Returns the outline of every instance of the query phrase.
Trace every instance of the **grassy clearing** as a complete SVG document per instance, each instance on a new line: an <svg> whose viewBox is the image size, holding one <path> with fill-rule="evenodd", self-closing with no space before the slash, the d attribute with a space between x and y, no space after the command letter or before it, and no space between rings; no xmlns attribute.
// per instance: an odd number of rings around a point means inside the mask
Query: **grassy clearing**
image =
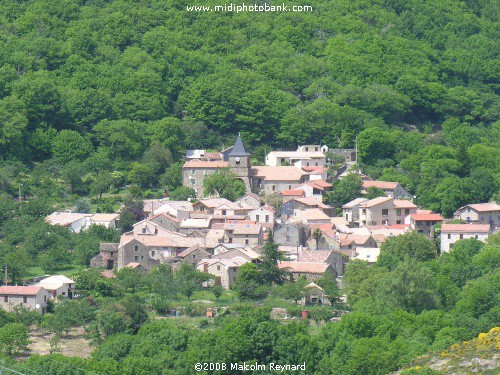
<svg viewBox="0 0 500 375"><path fill-rule="evenodd" d="M78 266L73 266L59 270L48 273L43 270L40 266L33 266L28 268L26 273L24 274L22 278L25 279L30 279L38 276L42 276L47 274L52 275L64 275L70 277L82 269L82 267Z"/></svg>
<svg viewBox="0 0 500 375"><path fill-rule="evenodd" d="M85 358L90 356L93 349L89 344L89 341L83 337L84 333L83 327L72 328L68 335L63 335L59 342L59 352L66 356L76 356ZM30 338L31 342L29 348L32 354L46 355L50 353L50 346L49 341L53 336L52 332L49 334L39 329L33 329L30 334Z"/></svg>

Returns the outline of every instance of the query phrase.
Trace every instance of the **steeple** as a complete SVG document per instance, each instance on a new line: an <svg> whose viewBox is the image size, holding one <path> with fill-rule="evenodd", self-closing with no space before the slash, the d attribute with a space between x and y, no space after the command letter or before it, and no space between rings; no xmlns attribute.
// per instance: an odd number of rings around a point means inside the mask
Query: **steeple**
<svg viewBox="0 0 500 375"><path fill-rule="evenodd" d="M246 150L245 148L240 134L239 134L235 142L232 150L231 151L228 156L232 157L239 156L250 156L250 155Z"/></svg>

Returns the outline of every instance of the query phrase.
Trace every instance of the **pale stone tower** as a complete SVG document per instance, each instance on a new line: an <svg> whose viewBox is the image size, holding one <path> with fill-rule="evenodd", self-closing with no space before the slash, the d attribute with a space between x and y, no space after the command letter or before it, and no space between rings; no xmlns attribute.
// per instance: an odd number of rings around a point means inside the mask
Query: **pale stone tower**
<svg viewBox="0 0 500 375"><path fill-rule="evenodd" d="M232 149L228 156L229 167L232 172L240 179L246 184L247 192L251 192L251 164L250 160L251 154L248 153L245 148L240 135L239 134Z"/></svg>

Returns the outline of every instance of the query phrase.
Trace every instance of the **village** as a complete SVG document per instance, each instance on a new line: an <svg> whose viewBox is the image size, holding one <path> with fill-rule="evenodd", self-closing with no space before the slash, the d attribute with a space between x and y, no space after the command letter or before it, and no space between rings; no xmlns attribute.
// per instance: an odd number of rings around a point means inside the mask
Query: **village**
<svg viewBox="0 0 500 375"><path fill-rule="evenodd" d="M185 263L202 272L213 275L216 283L229 291L238 278L238 268L247 263L260 264L263 245L272 239L284 256L277 266L286 272L290 282L306 277L309 292L302 302L327 303L327 296L315 280L328 275L336 278L341 288L345 266L354 259L373 263L377 261L382 244L389 238L414 231L438 241L440 253L449 252L457 240L472 238L485 242L490 234L498 231L500 223L500 205L493 203L470 204L460 208L450 220L439 214L419 207L412 202L412 198L398 182L374 181L356 170L356 150L331 150L344 156L346 162L342 172L330 177L326 155L327 147L318 145L302 145L295 151L273 151L267 154L265 166L252 166L242 139L239 135L233 146L218 153L207 153L203 150L188 150L183 168L183 183L197 192L199 198L191 201L174 201L167 198L144 200L144 219L134 224L132 230L122 234L118 243L101 243L99 253L92 258L90 267L100 269L105 277L114 277L113 273L124 268L134 268L147 272L159 264L167 264L174 270ZM71 298L75 297L74 280L62 275L55 275L38 280L33 285L0 287L0 306L9 312L19 305L44 313L49 299ZM336 209L324 203L324 197L332 188L333 178L342 179L352 172L362 177L363 195L372 187L380 189L385 195L370 199L361 197L344 204L339 216ZM87 230L92 224L116 229L120 212L89 214L70 212L55 212L45 218L49 224L62 226L75 233ZM203 197L204 178L227 168L245 184L246 193L234 201L215 196Z"/></svg>

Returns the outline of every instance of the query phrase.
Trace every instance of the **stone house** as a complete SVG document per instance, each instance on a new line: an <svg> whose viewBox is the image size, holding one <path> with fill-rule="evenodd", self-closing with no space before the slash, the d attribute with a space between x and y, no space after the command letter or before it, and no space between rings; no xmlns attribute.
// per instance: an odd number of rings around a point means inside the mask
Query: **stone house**
<svg viewBox="0 0 500 375"><path fill-rule="evenodd" d="M249 212L248 211L248 216L251 220L256 222L257 223L274 223L275 215L276 211L273 206L265 205L260 207Z"/></svg>
<svg viewBox="0 0 500 375"><path fill-rule="evenodd" d="M99 253L91 259L90 264L91 268L104 268L108 270L113 269L116 265L118 257L118 249L119 243L100 243Z"/></svg>
<svg viewBox="0 0 500 375"><path fill-rule="evenodd" d="M22 306L28 309L34 310L42 314L46 313L47 303L50 297L50 293L41 286L4 286L0 286L0 305L5 311L10 312L17 306Z"/></svg>
<svg viewBox="0 0 500 375"><path fill-rule="evenodd" d="M296 281L300 276L305 276L308 281L314 281L320 278L324 275L328 273L335 277L336 277L335 271L331 265L325 263L319 262L307 262L287 261L283 261L278 264L279 268L287 271L290 281Z"/></svg>
<svg viewBox="0 0 500 375"><path fill-rule="evenodd" d="M244 245L253 246L263 245L263 227L259 224L239 224L232 223L223 225L225 233L224 238L224 242L233 243L239 243Z"/></svg>
<svg viewBox="0 0 500 375"><path fill-rule="evenodd" d="M317 208L313 208L309 209L298 209L294 210L294 219L299 220L305 224L326 224L330 223L331 218L327 215L321 209Z"/></svg>
<svg viewBox="0 0 500 375"><path fill-rule="evenodd" d="M251 171L252 172L253 188L255 192L262 192L266 194L280 193L281 191L293 189L291 188L308 180L308 174L301 169L293 166L281 166L277 167L265 166L254 166Z"/></svg>
<svg viewBox="0 0 500 375"><path fill-rule="evenodd" d="M455 218L456 218L469 223L474 223L489 224L494 228L500 226L500 205L495 202L490 203L470 204L465 206L458 209L455 214Z"/></svg>
<svg viewBox="0 0 500 375"><path fill-rule="evenodd" d="M149 218L148 220L153 223L160 227L169 231L175 232L179 232L181 220L165 212L163 212L155 215Z"/></svg>
<svg viewBox="0 0 500 375"><path fill-rule="evenodd" d="M234 204L225 198L211 198L209 199L202 199L197 202L193 205L193 214L197 214L214 215L216 209L220 206L230 204L228 205Z"/></svg>
<svg viewBox="0 0 500 375"><path fill-rule="evenodd" d="M234 249L240 249L245 248L245 245L238 243L222 243L220 244L214 248L214 253L213 251L214 256L217 255L222 254L226 252L230 251Z"/></svg>
<svg viewBox="0 0 500 375"><path fill-rule="evenodd" d="M412 198L411 194L409 194L398 182L377 181L363 180L362 188L365 193L367 189L371 187L376 187L382 190L386 195L395 199L401 199Z"/></svg>
<svg viewBox="0 0 500 375"><path fill-rule="evenodd" d="M441 253L445 252L449 252L457 241L464 239L474 238L485 243L488 238L490 230L490 224L442 224L441 229Z"/></svg>
<svg viewBox="0 0 500 375"><path fill-rule="evenodd" d="M248 263L248 261L239 257L229 259L204 259L199 262L196 267L199 271L210 274L215 276L219 285L226 289L231 289L232 285L236 282L239 268L241 265Z"/></svg>
<svg viewBox="0 0 500 375"><path fill-rule="evenodd" d="M191 188L195 190L198 197L204 197L203 189L204 179L208 176L218 172L220 169L229 167L229 163L222 161L211 161L191 160L185 162L183 166L183 185Z"/></svg>
<svg viewBox="0 0 500 375"><path fill-rule="evenodd" d="M273 236L274 242L280 245L287 246L305 246L307 238L309 237L309 232L304 224L300 223L286 223L278 226L274 231Z"/></svg>
<svg viewBox="0 0 500 375"><path fill-rule="evenodd" d="M193 219L188 219L182 220L182 221L179 226L179 232L184 234L188 234L193 232L196 231L207 231L210 229L211 225L211 219L205 219L191 218Z"/></svg>
<svg viewBox="0 0 500 375"><path fill-rule="evenodd" d="M178 254L177 256L182 262L190 264L194 267L195 267L197 263L203 259L211 258L211 254L205 250L197 246L193 246Z"/></svg>
<svg viewBox="0 0 500 375"><path fill-rule="evenodd" d="M245 195L239 198L234 202L238 204L242 207L249 207L253 209L256 209L260 207L263 203L261 197L256 194L252 193L246 193Z"/></svg>
<svg viewBox="0 0 500 375"><path fill-rule="evenodd" d="M323 211L326 215L330 215L332 208L326 204L322 203L311 197L304 197L302 198L295 198L290 200L283 204L280 210L280 215L285 218L293 217L296 210L319 209Z"/></svg>
<svg viewBox="0 0 500 375"><path fill-rule="evenodd" d="M434 226L439 223L443 223L444 219L440 214L433 213L423 214L416 213L408 216L407 220L410 225L411 229L423 234L429 237L434 237Z"/></svg>
<svg viewBox="0 0 500 375"><path fill-rule="evenodd" d="M231 259L240 257L252 263L256 264L261 262L261 258L260 254L249 248L245 247L243 248L237 248L215 255L210 258L215 259Z"/></svg>
<svg viewBox="0 0 500 375"><path fill-rule="evenodd" d="M304 296L300 302L299 300L299 304L303 305L312 304L330 304L326 294L320 286L313 282L310 282L305 288Z"/></svg>
<svg viewBox="0 0 500 375"><path fill-rule="evenodd" d="M391 197L377 197L377 198L364 202L359 205L359 227L383 225L389 226L395 224L404 224L408 216L416 213L418 207L410 201L404 200L396 200Z"/></svg>
<svg viewBox="0 0 500 375"><path fill-rule="evenodd" d="M98 213L91 215L89 218L88 226L93 225L101 225L107 228L117 229L117 222L119 221L119 217L120 215L116 213Z"/></svg>
<svg viewBox="0 0 500 375"><path fill-rule="evenodd" d="M238 136L233 147L222 151L223 161L218 160L216 161L189 160L184 163L183 168L183 185L194 189L197 193L198 197L203 197L203 187L204 179L208 176L215 173L223 168L227 168L245 183L248 194L251 190L251 168L250 159L251 155L247 152L240 136Z"/></svg>
<svg viewBox="0 0 500 375"><path fill-rule="evenodd" d="M342 206L343 214L343 216L345 219L351 226L359 224L359 205L368 201L368 199L364 198L357 198Z"/></svg>

